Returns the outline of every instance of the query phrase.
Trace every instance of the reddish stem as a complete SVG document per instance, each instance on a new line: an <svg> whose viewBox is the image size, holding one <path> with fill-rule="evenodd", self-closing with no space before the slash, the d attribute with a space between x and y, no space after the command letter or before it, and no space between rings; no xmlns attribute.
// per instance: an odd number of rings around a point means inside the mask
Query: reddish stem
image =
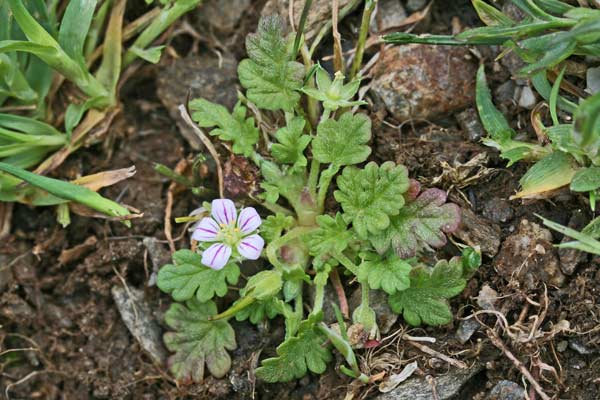
<svg viewBox="0 0 600 400"><path fill-rule="evenodd" d="M345 318L349 318L349 308L348 303L345 292L338 273L337 269L333 269L330 274L330 278L338 298L340 309L342 313Z"/></svg>

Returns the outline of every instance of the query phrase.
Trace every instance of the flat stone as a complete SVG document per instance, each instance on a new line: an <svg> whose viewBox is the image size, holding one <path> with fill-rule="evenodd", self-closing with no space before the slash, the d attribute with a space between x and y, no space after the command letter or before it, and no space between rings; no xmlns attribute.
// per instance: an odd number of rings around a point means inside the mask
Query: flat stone
<svg viewBox="0 0 600 400"><path fill-rule="evenodd" d="M374 96L380 99L390 113L400 122L412 119L432 119L464 108L472 104L474 100L475 88L474 78L476 73L476 67L469 52L462 47L442 46L432 46L416 44L396 46L386 50L374 75L371 92Z"/></svg>
<svg viewBox="0 0 600 400"><path fill-rule="evenodd" d="M163 365L167 357L167 352L162 343L162 334L161 329L153 317L151 308L145 300L143 291L132 287L126 289L121 286L113 286L111 290L112 296L117 306L123 321L133 337L137 340L141 347L151 358L158 365Z"/></svg>
<svg viewBox="0 0 600 400"><path fill-rule="evenodd" d="M477 365L469 369L465 369L451 368L448 373L440 376L433 377L432 380L433 385L424 378L420 377L413 377L396 387L393 391L375 396L374 399L379 400L430 400L436 398L440 400L449 400L458 394L463 386L477 373L481 370L481 366Z"/></svg>
<svg viewBox="0 0 600 400"><path fill-rule="evenodd" d="M214 27L217 31L224 32L229 32L233 30L240 20L243 14L251 4L251 0L230 0L226 1L218 0L207 0L194 13L197 17L197 21Z"/></svg>
<svg viewBox="0 0 600 400"><path fill-rule="evenodd" d="M526 394L525 389L516 383L511 381L503 380L498 382L490 392L486 400L521 400L525 398Z"/></svg>
<svg viewBox="0 0 600 400"><path fill-rule="evenodd" d="M402 22L407 18L407 14L400 0L379 0L377 4L377 13L375 14L375 18L372 18L370 26L371 31L375 33L384 32L400 26Z"/></svg>

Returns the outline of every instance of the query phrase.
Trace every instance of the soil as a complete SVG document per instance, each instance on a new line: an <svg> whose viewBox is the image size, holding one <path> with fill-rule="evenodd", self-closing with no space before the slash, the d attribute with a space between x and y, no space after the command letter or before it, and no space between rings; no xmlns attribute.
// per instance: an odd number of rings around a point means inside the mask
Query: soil
<svg viewBox="0 0 600 400"><path fill-rule="evenodd" d="M332 364L323 376L310 375L295 383L268 385L254 380L252 371L261 356L271 354L283 335L283 327L276 321L269 327L235 323L238 347L233 353L233 370L221 381L208 376L202 384L177 386L164 365L145 352L122 320L110 289L116 286L141 290L151 317L164 330L163 316L171 301L153 285L155 272L170 254L163 226L170 182L153 171L155 161L171 167L197 153L179 132L172 105L187 99L157 95L165 91L165 72L179 61L172 56L204 58L222 51L239 61L243 56L242 38L255 27L263 1L257 1L227 20L234 29L223 32L206 19L192 15L188 19L203 38L197 47L191 46L192 37L184 33L170 40L172 51L156 66L143 66L122 89L122 112L114 122L104 144L81 150L67 160L56 174L65 177L136 165L137 175L102 192L107 196L144 211L130 230L116 222L73 216L68 230L60 227L51 208L14 207L12 233L0 243L0 348L13 350L0 357L0 390L10 399L116 399L202 398L219 399L343 399L351 384ZM483 306L483 286L497 292L492 311L502 312L511 328L501 339L539 381L549 395L567 399L598 399L600 391L600 320L600 258L575 254L576 261L563 269L560 283L543 271L551 260L559 270L566 258L549 244L562 241L560 234L544 232L534 247L542 255L521 254L510 245L520 238L522 222L541 224L536 213L565 225L587 208L584 199L566 192L549 199L525 204L509 200L526 168L521 164L508 168L494 150L482 146L477 139L478 120L465 125L465 114L456 111L429 122L399 123L376 102L367 107L374 122L374 160L391 160L405 164L414 179L449 190L451 199L472 214L472 221L454 241L497 240L483 244L485 261L462 295L452 300L452 309L459 316L453 324L439 328L422 328L409 331L410 335L436 337L433 349L481 368L455 398L481 400L500 379L523 383L515 365L490 340L486 330L499 326L497 317ZM390 346L359 352L363 368L373 375L383 371L399 372L409 360L419 360L419 376L447 374L453 367L401 341L397 335ZM447 32L453 15L464 25L475 25L477 20L467 0L460 0L450 8L435 5L428 20L417 26L419 31ZM256 191L255 172L245 175L245 160L232 159L220 148L228 164L230 192L242 185ZM175 195L171 216L182 216L200 205L203 199L181 191ZM528 112L510 100L502 104L503 111L533 137ZM475 314L482 325L463 343L454 334L464 318ZM511 78L508 66L493 64L485 60L496 72L490 85L495 90ZM177 247L188 246L184 226L174 225L172 232ZM368 398L377 395L376 384L355 389L355 398ZM502 265L522 264L526 258L528 267L524 274L503 273ZM345 22L345 32L358 23L361 12L354 12ZM457 247L450 242L438 256L456 255ZM193 62L188 64L188 76L207 70ZM209 164L206 186L215 187ZM389 334L404 328L401 317ZM218 85L202 96L218 96ZM477 231L477 224L486 225L489 231ZM479 162L464 166L480 155Z"/></svg>

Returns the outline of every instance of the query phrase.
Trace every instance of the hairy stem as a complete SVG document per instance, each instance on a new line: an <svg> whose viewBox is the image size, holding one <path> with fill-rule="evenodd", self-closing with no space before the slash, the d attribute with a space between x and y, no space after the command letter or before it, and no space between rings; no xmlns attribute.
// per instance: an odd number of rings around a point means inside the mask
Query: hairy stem
<svg viewBox="0 0 600 400"><path fill-rule="evenodd" d="M325 285L316 285L315 288L315 296L312 313L313 315L316 314L321 311L323 306L325 289Z"/></svg>
<svg viewBox="0 0 600 400"><path fill-rule="evenodd" d="M358 276L358 266L342 253L338 253L333 257L336 259L346 268L350 271L356 276Z"/></svg>
<svg viewBox="0 0 600 400"><path fill-rule="evenodd" d="M321 178L319 184L319 188L317 198L317 208L321 214L324 209L324 204L328 189L333 178L339 170L339 166L333 164L329 164L331 165L321 174Z"/></svg>
<svg viewBox="0 0 600 400"><path fill-rule="evenodd" d="M361 283L361 305L363 305L367 307L369 306L369 293L370 289L367 283Z"/></svg>
<svg viewBox="0 0 600 400"><path fill-rule="evenodd" d="M372 13L376 6L378 0L366 0L365 6L362 17L360 29L359 36L356 48L355 55L351 69L349 78L350 82L356 75L360 69L362 63L365 47L366 40L369 32L369 27Z"/></svg>

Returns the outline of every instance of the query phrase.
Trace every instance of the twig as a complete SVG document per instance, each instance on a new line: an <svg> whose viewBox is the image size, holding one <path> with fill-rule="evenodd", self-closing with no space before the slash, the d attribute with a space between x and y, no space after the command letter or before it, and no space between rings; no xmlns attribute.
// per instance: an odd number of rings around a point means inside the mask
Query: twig
<svg viewBox="0 0 600 400"><path fill-rule="evenodd" d="M334 57L334 68L336 72L339 71L344 73L345 66L343 60L341 41L341 36L338 30L339 3L339 0L332 0L332 29Z"/></svg>
<svg viewBox="0 0 600 400"><path fill-rule="evenodd" d="M216 163L218 179L219 191L220 198L224 198L224 192L223 173L220 158L214 146L210 140L200 128L195 124L193 122L185 106L183 104L178 107L182 118L192 129L196 133L211 155Z"/></svg>
<svg viewBox="0 0 600 400"><path fill-rule="evenodd" d="M180 184L173 180L169 186L167 194L167 201L165 209L164 226L164 233L169 245L171 252L175 252L176 250L175 244L172 235L172 230L171 217L174 198L174 193L176 189ZM181 159L177 164L174 170L177 174L182 174L188 164L186 159Z"/></svg>
<svg viewBox="0 0 600 400"><path fill-rule="evenodd" d="M432 356L434 356L448 363L449 364L461 369L468 369L467 364L461 361L454 359L434 350L427 346L420 343L408 340L410 341L407 342L421 351Z"/></svg>
<svg viewBox="0 0 600 400"><path fill-rule="evenodd" d="M540 385L530 372L520 360L515 357L513 353L509 350L498 335L492 330L488 330L487 334L492 344L502 351L504 354L530 383L542 400L550 400L551 398L545 393Z"/></svg>

